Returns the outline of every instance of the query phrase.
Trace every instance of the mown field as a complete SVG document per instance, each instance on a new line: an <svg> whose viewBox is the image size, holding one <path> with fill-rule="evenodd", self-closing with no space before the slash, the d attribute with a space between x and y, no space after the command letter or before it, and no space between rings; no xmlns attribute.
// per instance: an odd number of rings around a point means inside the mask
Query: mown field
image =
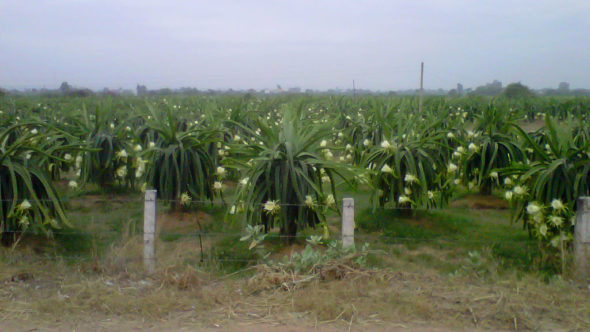
<svg viewBox="0 0 590 332"><path fill-rule="evenodd" d="M441 328L446 329L542 330L590 328L589 283L572 280L572 237L577 197L589 194L588 120L589 98L488 99L484 98L426 98L423 113L417 113L417 99L409 97L258 96L174 97L163 98L44 98L4 97L0 102L0 211L3 248L0 253L0 318L9 326L55 330L125 328L130 321L144 328L259 326L268 329L276 325L360 330ZM158 189L157 269L149 276L142 266L143 192L147 189ZM356 248L347 250L340 245L340 198L355 198Z"/></svg>

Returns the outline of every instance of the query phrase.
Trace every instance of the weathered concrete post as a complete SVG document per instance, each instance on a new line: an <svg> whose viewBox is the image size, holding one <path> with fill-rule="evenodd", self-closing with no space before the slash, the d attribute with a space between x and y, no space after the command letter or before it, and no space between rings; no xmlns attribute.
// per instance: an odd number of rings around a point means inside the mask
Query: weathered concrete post
<svg viewBox="0 0 590 332"><path fill-rule="evenodd" d="M156 219L156 204L157 190L146 190L145 194L144 209L144 223L143 228L144 234L143 238L144 244L144 265L145 269L149 274L154 273L156 264L155 247Z"/></svg>
<svg viewBox="0 0 590 332"><path fill-rule="evenodd" d="M350 198L344 198L342 202L342 244L344 248L354 246L354 230L355 226L354 217L354 199Z"/></svg>
<svg viewBox="0 0 590 332"><path fill-rule="evenodd" d="M584 283L589 281L590 275L590 197L580 197L578 199L575 223L574 240L574 258L575 276L577 280Z"/></svg>

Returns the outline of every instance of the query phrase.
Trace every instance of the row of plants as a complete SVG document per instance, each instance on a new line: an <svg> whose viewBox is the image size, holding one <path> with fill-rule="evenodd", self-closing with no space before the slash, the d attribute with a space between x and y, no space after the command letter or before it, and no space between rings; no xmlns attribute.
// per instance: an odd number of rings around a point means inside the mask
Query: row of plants
<svg viewBox="0 0 590 332"><path fill-rule="evenodd" d="M24 230L49 234L57 228L69 226L62 202L67 193L93 183L106 190L122 187L131 190L157 189L159 198L170 201L175 209L223 198L226 187L236 185L235 194L228 206L228 214L242 214L247 223L262 226L267 232L277 227L281 234L291 238L306 227L323 227L327 233L326 213L338 210L338 190L341 185L367 187L373 189L372 206L405 209L444 207L458 191L470 190L488 194L501 194L513 208L515 221L521 221L530 234L549 246L565 249L570 245L577 197L589 194L589 127L586 120L590 103L587 98L533 98L526 100L467 98L427 98L422 113L416 112L417 100L412 97L383 97L284 96L268 97L244 96L210 97L55 99L16 98L0 102L0 196L3 239ZM56 189L55 182L66 181L68 189Z"/></svg>

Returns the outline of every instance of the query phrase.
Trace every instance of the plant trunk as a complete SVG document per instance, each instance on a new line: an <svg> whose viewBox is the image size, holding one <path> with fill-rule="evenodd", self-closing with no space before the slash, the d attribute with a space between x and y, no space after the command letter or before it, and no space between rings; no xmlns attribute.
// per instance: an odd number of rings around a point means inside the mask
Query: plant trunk
<svg viewBox="0 0 590 332"><path fill-rule="evenodd" d="M283 238L285 243L291 244L295 242L297 230L297 224L294 222L289 222L286 228L281 228L280 233L280 234Z"/></svg>
<svg viewBox="0 0 590 332"><path fill-rule="evenodd" d="M480 194L485 195L491 195L492 193L492 183L489 181L484 181L480 187Z"/></svg>

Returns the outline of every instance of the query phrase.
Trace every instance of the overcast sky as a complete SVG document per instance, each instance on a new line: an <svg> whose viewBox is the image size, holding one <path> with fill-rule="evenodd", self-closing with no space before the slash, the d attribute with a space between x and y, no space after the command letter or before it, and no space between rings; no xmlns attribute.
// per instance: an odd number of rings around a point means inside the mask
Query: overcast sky
<svg viewBox="0 0 590 332"><path fill-rule="evenodd" d="M473 87L497 79L505 83L519 81L534 88L555 87L562 81L570 82L572 88L583 87L590 88L590 0L474 1L463 0L349 1L216 0L212 1L182 0L0 0L0 86L6 88L58 87L63 80L77 87L102 88L134 88L138 82L150 88L192 86L200 89L215 88L273 88L277 85L317 89L351 88L353 78L360 88L383 90L414 88L418 86L420 60L425 62L425 88L453 88L459 81L466 87Z"/></svg>

